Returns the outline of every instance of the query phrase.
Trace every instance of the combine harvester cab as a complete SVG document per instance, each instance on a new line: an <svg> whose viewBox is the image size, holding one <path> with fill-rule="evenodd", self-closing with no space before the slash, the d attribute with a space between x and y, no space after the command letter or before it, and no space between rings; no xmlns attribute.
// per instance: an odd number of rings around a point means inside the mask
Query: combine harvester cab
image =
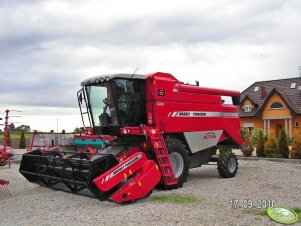
<svg viewBox="0 0 301 226"><path fill-rule="evenodd" d="M217 149L222 146L239 147L243 142L239 134L240 130L240 124L235 104L239 101L239 92L226 90L203 88L196 85L188 85L179 81L170 74L157 72L153 74L145 75L118 74L93 77L82 82L82 88L77 95L85 131L83 137L75 136L76 143L83 149L79 152L68 157L38 150L24 154L20 167L20 171L29 181L43 185L70 191L75 193L92 194L101 200L107 199L120 203L131 201L147 197L155 186L165 189L170 189L182 187L187 178L189 168L199 167L210 162L216 162L218 166L218 172L223 177L233 177L237 174L238 164L237 159L233 153L227 153L219 157L215 155ZM234 104L224 104L222 96L231 96ZM110 142L105 142L104 146L96 139L104 140L109 138Z"/></svg>

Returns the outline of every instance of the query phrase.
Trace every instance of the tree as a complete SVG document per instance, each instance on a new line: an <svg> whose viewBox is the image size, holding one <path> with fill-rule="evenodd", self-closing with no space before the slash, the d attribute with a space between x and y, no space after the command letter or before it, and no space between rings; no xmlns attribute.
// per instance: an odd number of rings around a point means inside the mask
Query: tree
<svg viewBox="0 0 301 226"><path fill-rule="evenodd" d="M11 140L10 131L8 128L7 133L7 145L11 147Z"/></svg>
<svg viewBox="0 0 301 226"><path fill-rule="evenodd" d="M54 132L54 130L50 130L50 133L53 134Z"/></svg>
<svg viewBox="0 0 301 226"><path fill-rule="evenodd" d="M275 152L276 154L277 152L277 142L274 131L272 129L269 134L267 142L265 144L264 155L270 158L272 158Z"/></svg>
<svg viewBox="0 0 301 226"><path fill-rule="evenodd" d="M30 131L30 126L26 125L20 125L22 126L18 126L15 130L19 131L23 131L28 132Z"/></svg>
<svg viewBox="0 0 301 226"><path fill-rule="evenodd" d="M80 134L82 132L81 128L76 127L74 130L74 134Z"/></svg>
<svg viewBox="0 0 301 226"><path fill-rule="evenodd" d="M290 153L290 157L293 158L297 159L301 159L301 134L299 132L294 135L294 139L292 147Z"/></svg>
<svg viewBox="0 0 301 226"><path fill-rule="evenodd" d="M286 133L284 128L282 128L279 135L277 145L277 152L279 153L279 157L286 158L290 157L289 156L289 152L288 141Z"/></svg>
<svg viewBox="0 0 301 226"><path fill-rule="evenodd" d="M22 149L26 148L26 144L25 135L24 129L23 131L22 129L20 141L19 148Z"/></svg>
<svg viewBox="0 0 301 226"><path fill-rule="evenodd" d="M252 129L251 136L251 143L253 146L257 146L258 143L259 129L254 129L253 131Z"/></svg>
<svg viewBox="0 0 301 226"><path fill-rule="evenodd" d="M7 126L11 129L14 130L15 128L15 127L14 123L11 123Z"/></svg>
<svg viewBox="0 0 301 226"><path fill-rule="evenodd" d="M264 152L264 140L263 131L261 130L259 130L258 137L258 142L256 148L256 153L257 157L265 157Z"/></svg>
<svg viewBox="0 0 301 226"><path fill-rule="evenodd" d="M64 128L62 131L62 134L65 134L66 133Z"/></svg>

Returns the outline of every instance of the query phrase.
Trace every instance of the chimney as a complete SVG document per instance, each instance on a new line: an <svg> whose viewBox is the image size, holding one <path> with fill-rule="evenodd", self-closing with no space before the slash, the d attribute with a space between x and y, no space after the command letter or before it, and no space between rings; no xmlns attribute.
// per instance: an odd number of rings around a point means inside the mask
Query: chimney
<svg viewBox="0 0 301 226"><path fill-rule="evenodd" d="M260 89L261 93L261 98L263 99L267 96L267 92L265 87L263 85Z"/></svg>

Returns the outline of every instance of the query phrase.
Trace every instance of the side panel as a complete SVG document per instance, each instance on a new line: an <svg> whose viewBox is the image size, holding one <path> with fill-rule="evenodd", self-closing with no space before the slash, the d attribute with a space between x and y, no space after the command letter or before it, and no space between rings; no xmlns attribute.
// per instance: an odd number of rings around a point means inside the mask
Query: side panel
<svg viewBox="0 0 301 226"><path fill-rule="evenodd" d="M93 179L93 182L99 190L104 191L108 191L113 188L118 184L129 177L134 173L140 169L141 169L143 165L147 159L146 155L142 152L138 152L117 165L110 169L106 172Z"/></svg>
<svg viewBox="0 0 301 226"><path fill-rule="evenodd" d="M202 144L196 144L191 147L192 152L200 148L203 150L214 144L228 140L233 140L236 144L241 145L243 141L239 134L240 130L240 123L236 106L229 104L224 104L220 94L225 91L214 89L208 89L195 86L191 86L185 85L177 80L172 76L167 74L157 73L157 74L147 78L146 84L147 90L147 113L152 112L153 124L148 126L153 126L160 130L163 133L178 133L201 132L205 135L209 131L224 131L214 135L220 138L211 143L207 141ZM187 138L191 143L196 143L197 138ZM229 95L236 94L236 92L228 91ZM186 89L178 89L179 85Z"/></svg>
<svg viewBox="0 0 301 226"><path fill-rule="evenodd" d="M184 132L184 135L192 153L198 152L198 151L206 149L211 147L216 146L220 138L223 131L221 130L212 130L212 131L192 132Z"/></svg>
<svg viewBox="0 0 301 226"><path fill-rule="evenodd" d="M212 156L215 152L215 149L209 148L208 149L200 151L200 152L193 153L190 157L190 168L193 168L198 167L202 165L206 164L210 161L211 161Z"/></svg>

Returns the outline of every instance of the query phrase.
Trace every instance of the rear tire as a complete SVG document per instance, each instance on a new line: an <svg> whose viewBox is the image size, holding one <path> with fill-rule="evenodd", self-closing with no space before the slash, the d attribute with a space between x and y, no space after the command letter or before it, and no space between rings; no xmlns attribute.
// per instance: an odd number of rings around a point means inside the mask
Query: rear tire
<svg viewBox="0 0 301 226"><path fill-rule="evenodd" d="M220 156L220 157L218 160L218 172L222 178L230 178L235 177L236 174L238 169L238 163L237 158L234 153L228 152L227 152Z"/></svg>
<svg viewBox="0 0 301 226"><path fill-rule="evenodd" d="M183 183L187 181L187 178L189 169L189 165L190 163L188 153L189 153L184 144L179 140L171 138L165 140L166 146L170 156L171 163L175 172L176 177L178 181L179 182L175 185L169 186L165 185L163 180L162 178L159 187L163 189L176 189L183 186Z"/></svg>

